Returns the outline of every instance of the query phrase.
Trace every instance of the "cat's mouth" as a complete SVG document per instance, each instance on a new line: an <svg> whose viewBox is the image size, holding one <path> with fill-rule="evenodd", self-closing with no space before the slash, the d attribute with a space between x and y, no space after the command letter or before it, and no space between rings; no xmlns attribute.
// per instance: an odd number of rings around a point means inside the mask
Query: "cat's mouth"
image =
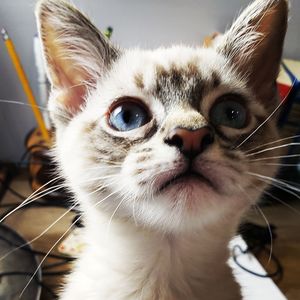
<svg viewBox="0 0 300 300"><path fill-rule="evenodd" d="M159 192L161 192L168 188L169 187L176 184L188 182L190 180L194 180L199 181L206 184L211 187L214 188L214 187L211 181L207 178L201 174L197 172L189 170L186 171L181 173L173 177L169 180L168 180L160 187Z"/></svg>

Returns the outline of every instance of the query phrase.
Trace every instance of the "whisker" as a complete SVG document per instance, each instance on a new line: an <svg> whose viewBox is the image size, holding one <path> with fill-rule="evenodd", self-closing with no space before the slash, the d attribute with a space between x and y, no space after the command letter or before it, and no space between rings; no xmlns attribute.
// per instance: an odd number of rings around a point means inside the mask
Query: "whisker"
<svg viewBox="0 0 300 300"><path fill-rule="evenodd" d="M287 203L277 197L273 195L269 192L268 191L264 191L265 194L266 192L266 194L279 202L290 209L294 212L298 214L299 215L300 215L300 211L296 209Z"/></svg>
<svg viewBox="0 0 300 300"><path fill-rule="evenodd" d="M0 99L0 103L8 103L13 104L26 106L31 107L36 107L40 109L41 110L50 112L50 110L48 108L37 105L33 105L19 101L12 100Z"/></svg>
<svg viewBox="0 0 300 300"><path fill-rule="evenodd" d="M300 143L289 143L287 144L281 145L272 147L258 151L254 153L247 154L246 157L254 156L255 155L269 151L273 150L287 147L291 146L300 145Z"/></svg>
<svg viewBox="0 0 300 300"><path fill-rule="evenodd" d="M81 182L82 183L94 181L99 180L107 179L112 178L117 176L116 174L113 174L109 175L98 177L87 179Z"/></svg>
<svg viewBox="0 0 300 300"><path fill-rule="evenodd" d="M41 267L44 262L48 256L58 244L66 235L72 228L75 224L77 221L81 219L83 215L80 215L75 221L71 223L71 224L67 229L53 245L46 254L43 258L38 265L36 269L22 291L19 297L20 298L21 298L31 282L36 275L38 271ZM105 198L101 200L104 201L105 199ZM99 201L98 205L100 203ZM109 196L111 196L110 194ZM106 198L108 198L107 196Z"/></svg>
<svg viewBox="0 0 300 300"><path fill-rule="evenodd" d="M266 176L259 174L251 172L246 172L247 174L263 179L268 180L272 182L279 183L277 184L282 185L291 189L292 190L299 192L300 192L300 189L293 186L292 185L285 182L281 180L269 177L270 176Z"/></svg>
<svg viewBox="0 0 300 300"><path fill-rule="evenodd" d="M100 159L99 161L109 164L120 166L123 164L120 162L118 162L110 160Z"/></svg>
<svg viewBox="0 0 300 300"><path fill-rule="evenodd" d="M300 215L300 211L296 209L287 203L277 197L271 193L266 190L262 189L257 188L259 187L253 186L253 188L254 188L260 192L265 194L269 196L283 205L290 209L294 212ZM261 180L264 182L268 183L267 181Z"/></svg>
<svg viewBox="0 0 300 300"><path fill-rule="evenodd" d="M278 110L285 102L283 101L281 101L273 111L259 126L242 141L239 145L234 148L234 149L238 149L241 146L255 134L259 129L269 121Z"/></svg>
<svg viewBox="0 0 300 300"><path fill-rule="evenodd" d="M30 204L39 199L66 186L66 184L64 183L62 184L56 185L48 188L45 190L41 191L38 193L36 193L38 190L36 191L28 197L16 207L12 210L8 212L5 216L0 219L0 223L2 222L18 210L25 206ZM109 176L105 176L93 178L81 181L80 183L82 183L104 179L112 178L116 176L117 175L107 175ZM49 181L47 184L48 184L51 182Z"/></svg>
<svg viewBox="0 0 300 300"><path fill-rule="evenodd" d="M133 200L133 202L132 213L135 225L138 226L138 223L136 217L135 205L137 200L136 196Z"/></svg>
<svg viewBox="0 0 300 300"><path fill-rule="evenodd" d="M19 296L19 300L23 295L26 290L32 281L35 276L48 256L59 243L67 234L72 228L75 224L81 217L80 215L75 221L71 223L71 224L67 229L53 245L47 252L46 254L41 260L36 269L33 273L31 277L21 292Z"/></svg>
<svg viewBox="0 0 300 300"><path fill-rule="evenodd" d="M265 165L274 166L280 166L289 167L293 167L297 166L298 168L299 164L292 164L276 163L264 163L259 165L263 166L267 166Z"/></svg>
<svg viewBox="0 0 300 300"><path fill-rule="evenodd" d="M300 189L300 183L298 182L291 181L283 179L279 179L284 183L285 183L289 184L294 185L295 189L296 187L297 185Z"/></svg>
<svg viewBox="0 0 300 300"><path fill-rule="evenodd" d="M279 184L275 183L270 180L266 180L261 178L259 178L261 181L271 185L272 186L273 186L280 189L280 190L284 191L293 196L297 198L298 199L300 199L300 196L294 192L289 189L284 187Z"/></svg>
<svg viewBox="0 0 300 300"><path fill-rule="evenodd" d="M98 206L100 204L108 198L117 193L121 191L124 187L123 185L121 188L111 193L107 196L99 201L95 203L94 207ZM116 183L114 182L111 183L103 187L101 187L97 189L91 193L87 194L89 195L102 189L112 185Z"/></svg>
<svg viewBox="0 0 300 300"><path fill-rule="evenodd" d="M272 231L269 223L265 215L261 209L258 205L255 205L258 210L265 221L267 225L270 237L270 252L268 261L268 265L271 262L273 250L273 240Z"/></svg>
<svg viewBox="0 0 300 300"><path fill-rule="evenodd" d="M271 260L273 251L273 242L272 231L269 223L266 217L262 211L256 203L255 205L256 209L258 209L258 210L264 219L268 227L268 229L270 237L270 252L269 256L268 263L269 264ZM251 203L252 201L252 200L246 192L242 187L238 185L238 186L244 195L248 198Z"/></svg>
<svg viewBox="0 0 300 300"><path fill-rule="evenodd" d="M285 158L300 157L300 154L293 154L289 155L285 155L279 156L267 157L255 159L249 160L249 162L253 162L265 160L269 160L278 159Z"/></svg>
<svg viewBox="0 0 300 300"><path fill-rule="evenodd" d="M30 204L35 201L51 193L60 189L65 186L64 184L60 184L49 188L36 194L33 194L27 198L16 207L12 210L10 211L4 216L0 219L0 223L1 223L11 215L23 207Z"/></svg>
<svg viewBox="0 0 300 300"><path fill-rule="evenodd" d="M26 246L31 244L37 240L41 237L46 233L54 226L65 216L74 209L77 205L77 203L72 206L66 211L58 218L44 230L37 236L29 241L23 244L22 244L16 248L13 249L5 254L1 257L0 258L0 262L11 254L20 249Z"/></svg>
<svg viewBox="0 0 300 300"><path fill-rule="evenodd" d="M85 171L88 170L102 170L102 169L106 170L112 168L120 168L121 164L120 165L100 166L95 166L85 169Z"/></svg>
<svg viewBox="0 0 300 300"><path fill-rule="evenodd" d="M126 198L124 195L113 212L109 220L107 227L105 236L105 240L107 240L109 232L113 217L114 217L117 211L125 200L126 200Z"/></svg>
<svg viewBox="0 0 300 300"><path fill-rule="evenodd" d="M294 135L292 136L286 137L278 140L263 144L253 148L249 150L245 151L245 153L249 153L255 150L263 147L266 146L277 143L279 143L279 142L291 139L298 138L300 137L300 135Z"/></svg>

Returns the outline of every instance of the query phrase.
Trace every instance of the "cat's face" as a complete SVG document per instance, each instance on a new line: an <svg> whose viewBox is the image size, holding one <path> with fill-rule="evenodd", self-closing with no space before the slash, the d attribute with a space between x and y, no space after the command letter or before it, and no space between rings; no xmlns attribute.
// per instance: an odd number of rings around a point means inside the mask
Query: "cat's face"
<svg viewBox="0 0 300 300"><path fill-rule="evenodd" d="M268 116L277 104L277 95L274 83L282 48L281 44L272 61L277 65L266 71L262 69L254 70L262 63L250 47L259 48L264 43L251 41L245 46L243 58L231 44L238 35L238 29L233 26L230 32L225 35L213 49L193 48L181 46L151 51L135 50L118 50L109 45L105 46L105 54L98 71L91 58L80 56L80 43L65 46L71 54L63 62L58 54L56 61L51 55L59 51L60 44L54 39L53 44L44 40L53 85L53 90L50 104L57 130L57 140L56 155L63 174L76 194L83 208L100 210L116 218L126 218L144 226L149 226L165 230L182 230L217 221L221 218L232 218L243 211L257 200L267 183L259 180L251 174L256 173L265 176L274 176L277 168L272 164L261 165L260 158L267 156L264 152L249 156L253 148L278 139L275 118L265 123L257 133L246 139ZM41 30L55 35L58 18L51 14L58 9L64 11L64 22L77 21L78 30L94 31L94 27L84 28L86 22L78 22L78 16L83 18L80 14L64 4L47 0L40 6ZM284 25L287 17L277 17L276 7L287 3L284 1L264 1L269 5L261 6L262 14L273 5L275 18L275 24ZM249 32L249 39L261 36L256 32ZM81 41L83 50L89 52L88 43ZM262 87L257 78L264 78L266 87ZM56 23L43 21L50 15ZM101 52L101 46L97 45L93 50ZM261 20L259 12L252 16ZM280 154L273 152L269 156ZM252 62L250 56L256 57ZM84 81L90 83L82 85Z"/></svg>

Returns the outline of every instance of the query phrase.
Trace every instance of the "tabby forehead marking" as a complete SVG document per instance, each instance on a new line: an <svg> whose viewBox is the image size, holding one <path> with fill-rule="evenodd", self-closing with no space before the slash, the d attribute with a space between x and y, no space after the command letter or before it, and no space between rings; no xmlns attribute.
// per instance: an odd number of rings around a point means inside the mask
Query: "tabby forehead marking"
<svg viewBox="0 0 300 300"><path fill-rule="evenodd" d="M186 103L198 110L199 108L199 104L204 95L210 90L220 85L221 81L220 76L216 72L212 72L211 78L204 78L201 73L195 61L190 61L184 66L177 66L173 64L167 69L161 65L156 65L156 80L153 91L154 96L160 100L165 106L168 109L175 105Z"/></svg>
<svg viewBox="0 0 300 300"><path fill-rule="evenodd" d="M220 74L216 74L218 73L214 71L214 73L213 71L211 75L212 77L212 88L217 88L221 83L221 79L219 75Z"/></svg>
<svg viewBox="0 0 300 300"><path fill-rule="evenodd" d="M144 81L143 74L141 73L137 73L134 77L134 81L137 87L138 88L140 89L144 89L145 85L144 87Z"/></svg>

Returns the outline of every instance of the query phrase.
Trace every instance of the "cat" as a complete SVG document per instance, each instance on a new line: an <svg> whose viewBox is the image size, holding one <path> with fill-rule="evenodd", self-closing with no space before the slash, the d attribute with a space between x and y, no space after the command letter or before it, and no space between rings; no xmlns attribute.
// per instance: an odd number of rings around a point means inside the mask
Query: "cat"
<svg viewBox="0 0 300 300"><path fill-rule="evenodd" d="M269 153L272 164L262 165L260 159L267 153L253 152L257 147L279 139L275 116L269 118L279 104L276 83L287 25L288 0L255 0L244 10L224 35L218 37L211 48L193 47L180 45L152 50L133 49L125 50L112 45L83 14L70 4L61 0L43 0L38 2L36 12L39 31L52 90L49 101L49 107L55 130L55 145L54 154L60 172L75 195L75 202L79 204L84 222L83 236L86 247L78 259L60 295L61 300L125 300L133 299L150 300L242 299L242 292L227 264L230 255L228 245L245 213L259 198L268 183L258 176L274 177L277 171L276 163L281 150L275 149Z"/></svg>

